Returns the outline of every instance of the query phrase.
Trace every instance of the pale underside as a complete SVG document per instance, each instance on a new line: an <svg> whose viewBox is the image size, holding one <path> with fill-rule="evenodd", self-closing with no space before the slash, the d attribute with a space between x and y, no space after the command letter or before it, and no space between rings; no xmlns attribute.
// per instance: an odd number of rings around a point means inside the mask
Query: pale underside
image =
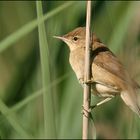
<svg viewBox="0 0 140 140"><path fill-rule="evenodd" d="M94 56L92 57L91 74L93 83L92 86L93 93L101 97L111 97L116 95L120 95L120 92L123 90L127 90L127 86L136 86L132 79L129 76L127 72L123 66L117 58L117 57L110 52L108 48L106 51L102 51L95 54L93 50L93 52ZM84 60L85 52L84 48L79 48L70 53L70 63L72 67L75 72L78 79L79 79L80 83L84 83Z"/></svg>

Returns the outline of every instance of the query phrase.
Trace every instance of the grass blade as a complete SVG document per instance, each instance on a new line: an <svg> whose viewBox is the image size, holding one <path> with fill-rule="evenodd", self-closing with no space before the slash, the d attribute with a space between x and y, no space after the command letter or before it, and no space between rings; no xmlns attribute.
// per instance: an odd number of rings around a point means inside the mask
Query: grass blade
<svg viewBox="0 0 140 140"><path fill-rule="evenodd" d="M31 138L31 137L21 126L19 122L18 122L16 117L14 113L11 113L10 116L5 113L10 111L9 110L8 107L4 104L2 100L0 98L0 110L2 114L6 117L9 122L19 135L23 137L21 138Z"/></svg>
<svg viewBox="0 0 140 140"><path fill-rule="evenodd" d="M47 88L41 89L37 91L34 93L33 93L23 100L15 105L7 112L5 112L6 115L10 115L12 112L16 112L17 111L29 103L37 98L41 95L42 95L43 91L47 92L52 88L63 81L65 79L68 77L68 74L65 74L65 75L56 80L52 83L50 85L49 84Z"/></svg>
<svg viewBox="0 0 140 140"><path fill-rule="evenodd" d="M0 120L0 126L3 122L3 115L6 116L11 116L12 114L20 109L29 103L30 103L34 100L38 98L38 97L42 95L43 91L49 92L48 91L55 86L60 83L69 76L70 73L68 73L66 74L61 77L57 79L49 85L48 86L47 88L43 89L41 89L33 93L18 103L12 107L7 110L4 111L4 114L1 114L0 118L1 122Z"/></svg>
<svg viewBox="0 0 140 140"><path fill-rule="evenodd" d="M125 12L120 20L120 21L117 25L113 33L112 34L111 41L109 43L110 49L111 47L114 52L118 51L119 48L121 48L121 45L125 37L125 35L128 29L129 25L130 22L133 17L133 15L135 11L134 9L136 8L136 3L130 2L130 5L129 3L127 10L126 8L126 12Z"/></svg>
<svg viewBox="0 0 140 140"><path fill-rule="evenodd" d="M45 26L44 21L43 23L38 25L39 39L40 52L41 62L42 80L43 89L51 82L50 77L49 58L50 58L49 53L48 45L47 40L47 38L45 30ZM54 109L53 96L51 90L48 91L50 92L43 91L43 97L44 115L44 124L45 134L45 138L56 138L56 128L55 124ZM37 1L36 3L37 9L37 13L38 21L40 21L41 17L43 17L42 1Z"/></svg>
<svg viewBox="0 0 140 140"><path fill-rule="evenodd" d="M9 47L16 42L21 38L29 33L35 29L38 25L39 24L40 24L46 20L57 14L68 7L74 3L72 2L68 2L60 6L48 13L41 17L40 20L38 20L36 19L31 21L22 27L18 30L11 34L0 42L0 53L7 49Z"/></svg>

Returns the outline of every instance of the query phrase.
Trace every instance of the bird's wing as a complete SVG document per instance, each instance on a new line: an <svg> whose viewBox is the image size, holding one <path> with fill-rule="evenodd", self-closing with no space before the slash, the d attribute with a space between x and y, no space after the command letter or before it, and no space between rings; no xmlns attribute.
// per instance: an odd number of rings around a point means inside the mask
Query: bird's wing
<svg viewBox="0 0 140 140"><path fill-rule="evenodd" d="M140 85L133 79L132 78L133 83L133 87L136 89L140 89Z"/></svg>
<svg viewBox="0 0 140 140"><path fill-rule="evenodd" d="M122 64L119 60L107 47L103 46L99 47L92 51L93 60L94 64L103 69L107 72L106 75L110 74L109 73L113 75L121 80L126 83L130 85L135 89L139 89L140 87L140 85L130 77L128 73ZM94 72L94 67L93 70Z"/></svg>
<svg viewBox="0 0 140 140"><path fill-rule="evenodd" d="M127 72L126 71L123 66L117 58L118 57L116 57L108 50L104 50L106 51L101 52L103 51L100 52L96 55L95 56L93 59L94 63L99 66L111 73L117 76L123 80L126 80L124 79Z"/></svg>
<svg viewBox="0 0 140 140"><path fill-rule="evenodd" d="M106 74L101 76L104 76L106 77L105 81L106 80L108 76L113 77L115 77L121 81L126 82L132 86L136 85L130 77L128 73L123 66L116 56L106 47L101 45L101 46L93 50L92 51L93 62L97 67L97 68L101 70L102 69L101 73L102 72L104 71L105 73L103 74ZM93 73L94 71L94 66L93 68ZM113 82L109 83L112 84L112 83ZM110 79L109 81L111 81ZM99 80L100 82L100 79ZM108 84L108 81L107 82ZM114 84L115 86L115 83Z"/></svg>

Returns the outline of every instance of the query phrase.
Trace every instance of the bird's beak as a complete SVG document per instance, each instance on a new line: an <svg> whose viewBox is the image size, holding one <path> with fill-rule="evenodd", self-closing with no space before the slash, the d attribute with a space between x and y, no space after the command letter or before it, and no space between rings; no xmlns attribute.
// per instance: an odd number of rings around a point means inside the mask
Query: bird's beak
<svg viewBox="0 0 140 140"><path fill-rule="evenodd" d="M58 36L52 36L55 38L62 40L64 40L64 37Z"/></svg>
<svg viewBox="0 0 140 140"><path fill-rule="evenodd" d="M62 36L53 36L53 37L61 40L65 42L66 42L70 41L66 38Z"/></svg>

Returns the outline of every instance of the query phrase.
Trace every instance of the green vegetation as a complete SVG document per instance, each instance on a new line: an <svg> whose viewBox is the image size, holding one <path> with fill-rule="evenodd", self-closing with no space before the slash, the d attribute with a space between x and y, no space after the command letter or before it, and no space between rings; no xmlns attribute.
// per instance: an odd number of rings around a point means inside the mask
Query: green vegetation
<svg viewBox="0 0 140 140"><path fill-rule="evenodd" d="M54 35L62 35L79 26L85 26L86 12L86 2L82 1L73 2L57 1L37 1L39 2L31 1L0 1L0 84L0 138L81 138L82 126L82 117L81 113L82 105L82 88L78 82L74 73L69 64L69 51L67 46L62 42L53 38ZM128 2L94 1L92 4L92 29L97 35L120 59L124 64L133 78L140 83L140 21L139 10L140 2ZM140 119L117 97L111 101L97 108L92 112L96 129L96 134L97 138L140 138ZM92 103L95 104L98 98L93 96Z"/></svg>

